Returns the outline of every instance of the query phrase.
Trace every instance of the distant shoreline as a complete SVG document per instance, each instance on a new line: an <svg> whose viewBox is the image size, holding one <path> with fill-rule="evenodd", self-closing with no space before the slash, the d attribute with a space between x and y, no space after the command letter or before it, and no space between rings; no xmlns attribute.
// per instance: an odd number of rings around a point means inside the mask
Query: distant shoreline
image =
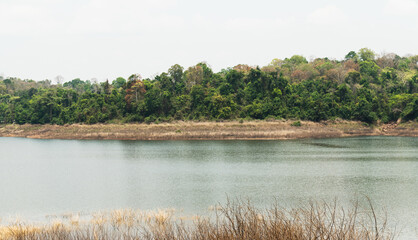
<svg viewBox="0 0 418 240"><path fill-rule="evenodd" d="M0 137L18 137L38 139L76 139L80 140L84 139L97 140L276 140L293 139L316 138L333 138L359 136L399 136L418 137L418 122L409 122L405 123L367 126L361 122L353 121L330 121L318 123L317 122L301 121L301 126L292 126L293 121L273 120L275 121L251 121L203 122L181 121L168 123L150 124L140 123L118 124L99 124L87 125L83 124L61 125L33 125L29 124L21 125L12 124L0 125Z"/></svg>

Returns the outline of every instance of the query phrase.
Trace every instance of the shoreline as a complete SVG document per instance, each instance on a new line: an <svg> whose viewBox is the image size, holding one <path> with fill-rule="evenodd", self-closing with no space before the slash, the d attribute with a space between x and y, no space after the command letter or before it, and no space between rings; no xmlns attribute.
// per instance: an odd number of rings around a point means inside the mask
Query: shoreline
<svg viewBox="0 0 418 240"><path fill-rule="evenodd" d="M38 139L63 139L86 140L278 140L316 138L334 138L364 136L395 136L418 137L418 122L409 122L397 124L386 124L367 126L364 123L356 121L333 121L319 122L301 121L301 126L292 126L293 121L288 120L260 121L253 120L241 122L237 121L217 122L203 122L181 121L166 123L151 124L139 123L115 124L99 124L87 125L83 124L59 125L34 125L30 124L20 125L12 124L0 125L0 137L18 137Z"/></svg>

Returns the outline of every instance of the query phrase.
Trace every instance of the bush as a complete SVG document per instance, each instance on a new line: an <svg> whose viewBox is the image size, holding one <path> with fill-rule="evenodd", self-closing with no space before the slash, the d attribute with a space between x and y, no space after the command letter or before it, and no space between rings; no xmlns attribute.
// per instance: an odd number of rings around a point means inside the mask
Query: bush
<svg viewBox="0 0 418 240"><path fill-rule="evenodd" d="M300 121L296 121L292 123L291 126L298 127L302 126L301 122Z"/></svg>
<svg viewBox="0 0 418 240"><path fill-rule="evenodd" d="M146 117L144 120L145 123L149 124L156 121L156 120L155 116L151 115L151 116Z"/></svg>

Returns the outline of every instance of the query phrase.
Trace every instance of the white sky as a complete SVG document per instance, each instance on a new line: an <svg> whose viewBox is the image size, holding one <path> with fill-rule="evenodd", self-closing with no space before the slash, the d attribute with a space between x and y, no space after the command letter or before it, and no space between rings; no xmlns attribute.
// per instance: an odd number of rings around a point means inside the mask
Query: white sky
<svg viewBox="0 0 418 240"><path fill-rule="evenodd" d="M301 54L308 58L315 57L327 57L341 59L351 50L357 50L363 47L369 47L378 53L394 52L400 55L418 54L418 0L285 0L213 0L209 1L191 0L0 0L0 75L40 80L51 79L58 75L63 75L66 81L76 78L86 79L97 78L102 81L107 78L111 80L119 76L126 77L133 73L140 73L144 78L166 71L172 65L177 63L186 68L205 60L216 71L242 63L252 65L266 66L272 59L290 57L295 54Z"/></svg>

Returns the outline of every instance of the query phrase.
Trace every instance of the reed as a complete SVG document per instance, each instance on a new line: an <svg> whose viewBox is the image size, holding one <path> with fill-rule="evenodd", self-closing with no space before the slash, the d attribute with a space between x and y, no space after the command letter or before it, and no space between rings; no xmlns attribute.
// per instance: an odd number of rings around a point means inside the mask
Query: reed
<svg viewBox="0 0 418 240"><path fill-rule="evenodd" d="M106 240L129 239L173 239L196 240L217 239L221 240L244 239L252 240L271 239L301 240L320 239L334 240L363 239L383 240L396 238L394 232L387 228L385 217L380 222L371 204L367 211L361 210L356 203L351 209L340 208L336 201L331 203L312 203L304 207L285 210L276 203L266 209L259 209L247 201L235 200L213 208L211 216L179 217L174 210L160 210L155 212L132 210L118 210L94 214L88 219L82 220L76 215L54 222L43 225L37 226L17 222L0 227L0 240L33 240L48 239L73 240L96 239Z"/></svg>

